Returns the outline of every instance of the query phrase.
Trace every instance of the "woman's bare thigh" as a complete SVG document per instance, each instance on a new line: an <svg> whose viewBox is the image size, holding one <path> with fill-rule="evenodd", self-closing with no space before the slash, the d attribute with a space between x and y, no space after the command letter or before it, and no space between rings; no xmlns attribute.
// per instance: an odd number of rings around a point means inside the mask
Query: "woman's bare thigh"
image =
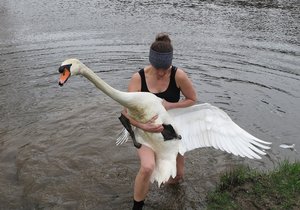
<svg viewBox="0 0 300 210"><path fill-rule="evenodd" d="M143 167L153 167L155 164L155 155L154 151L150 148L144 145L143 144L141 148L137 150L139 158L140 158L142 168Z"/></svg>

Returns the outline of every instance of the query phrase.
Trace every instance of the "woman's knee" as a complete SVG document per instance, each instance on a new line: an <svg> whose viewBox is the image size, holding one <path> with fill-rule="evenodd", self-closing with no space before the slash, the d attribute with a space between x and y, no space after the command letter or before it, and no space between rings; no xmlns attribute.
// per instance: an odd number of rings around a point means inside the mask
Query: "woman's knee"
<svg viewBox="0 0 300 210"><path fill-rule="evenodd" d="M155 167L155 163L153 162L145 164L143 164L141 165L140 170L141 174L145 176L151 176L153 172Z"/></svg>
<svg viewBox="0 0 300 210"><path fill-rule="evenodd" d="M140 158L141 164L140 169L140 173L144 176L149 176L153 173L155 166L155 155L152 149L148 147L143 145L139 150L138 153Z"/></svg>

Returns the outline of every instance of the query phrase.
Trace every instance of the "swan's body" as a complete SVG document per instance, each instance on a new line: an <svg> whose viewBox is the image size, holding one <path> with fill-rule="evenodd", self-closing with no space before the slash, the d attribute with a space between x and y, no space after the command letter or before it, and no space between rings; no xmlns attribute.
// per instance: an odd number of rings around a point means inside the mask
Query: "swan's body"
<svg viewBox="0 0 300 210"><path fill-rule="evenodd" d="M159 185L167 181L172 175L173 179L176 175L176 158L178 153L182 154L193 149L201 147L213 147L239 156L260 159L259 155L265 155L265 153L256 147L264 149L269 149L269 147L264 145L269 143L258 139L248 133L236 125L225 112L209 104L204 104L183 108L166 111L162 104L162 100L153 94L146 92L124 92L116 90L107 84L90 69L76 59L69 59L63 62L59 70L62 74L59 84L63 85L70 76L80 74L87 78L97 87L107 95L128 109L129 116L137 121L144 123L149 121L153 116L158 115L158 117L155 121L156 124L171 124L177 133L182 136L182 140L176 140L165 141L161 133L152 133L146 132L138 128L134 128L134 132L138 143L148 146L156 153L156 166L150 181L157 181ZM122 134L118 140L118 144L125 142L128 138L128 133L124 129Z"/></svg>

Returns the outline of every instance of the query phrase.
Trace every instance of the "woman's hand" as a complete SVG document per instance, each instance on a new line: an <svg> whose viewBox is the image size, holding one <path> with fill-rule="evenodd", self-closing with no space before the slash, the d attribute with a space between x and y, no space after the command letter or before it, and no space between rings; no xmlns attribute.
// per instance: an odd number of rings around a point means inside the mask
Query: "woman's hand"
<svg viewBox="0 0 300 210"><path fill-rule="evenodd" d="M155 121L158 117L158 115L155 115L152 119L145 123L139 123L141 124L137 127L139 127L143 130L149 132L155 133L159 133L163 131L164 128L163 127L161 124L155 124Z"/></svg>

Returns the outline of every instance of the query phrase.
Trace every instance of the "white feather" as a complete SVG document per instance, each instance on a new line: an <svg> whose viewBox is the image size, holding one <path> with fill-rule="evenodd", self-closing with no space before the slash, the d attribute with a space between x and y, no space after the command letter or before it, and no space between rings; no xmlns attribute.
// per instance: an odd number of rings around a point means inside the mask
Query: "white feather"
<svg viewBox="0 0 300 210"><path fill-rule="evenodd" d="M117 146L122 144L128 141L130 135L128 131L124 128L123 128L120 133L119 133L117 138L116 143Z"/></svg>

